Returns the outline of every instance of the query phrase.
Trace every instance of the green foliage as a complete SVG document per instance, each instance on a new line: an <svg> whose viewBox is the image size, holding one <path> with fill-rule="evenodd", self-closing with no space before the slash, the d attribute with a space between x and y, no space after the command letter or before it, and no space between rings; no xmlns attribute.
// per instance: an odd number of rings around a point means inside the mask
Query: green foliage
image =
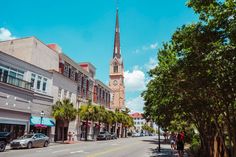
<svg viewBox="0 0 236 157"><path fill-rule="evenodd" d="M103 106L93 105L92 105L90 101L89 103L81 106L79 110L79 115L82 120L86 120L99 122L106 123L110 125L111 125L117 122L122 124L127 127L132 127L133 125L133 119L128 115L129 111L127 108L125 111L118 111L118 110L114 112L109 110L106 110Z"/></svg>
<svg viewBox="0 0 236 157"><path fill-rule="evenodd" d="M153 79L147 84L147 90L141 93L145 101L144 116L150 118L163 128L174 131L197 129L201 138L197 139L201 144L202 149L207 153L213 153L210 150L212 146L208 142L214 142L215 136L219 137L222 147L214 152L219 151L227 157L228 153L226 147L233 148L231 154L236 154L236 119L236 108L235 104L236 96L236 22L236 2L232 0L219 1L215 0L189 0L187 4L190 7L199 15L199 22L183 26L174 33L170 42L164 43L162 48L158 52L157 60L159 64L148 73ZM231 141L228 146L225 145L227 136ZM205 154L202 156L213 156L213 154ZM195 140L192 144L196 145Z"/></svg>
<svg viewBox="0 0 236 157"><path fill-rule="evenodd" d="M57 101L55 105L52 106L52 114L55 119L65 121L69 121L67 122L75 120L76 116L78 112L77 111L74 107L73 103L68 99L65 99L61 101Z"/></svg>
<svg viewBox="0 0 236 157"><path fill-rule="evenodd" d="M149 131L147 132L154 133L155 131L153 128L146 124L145 123L142 127L142 130Z"/></svg>

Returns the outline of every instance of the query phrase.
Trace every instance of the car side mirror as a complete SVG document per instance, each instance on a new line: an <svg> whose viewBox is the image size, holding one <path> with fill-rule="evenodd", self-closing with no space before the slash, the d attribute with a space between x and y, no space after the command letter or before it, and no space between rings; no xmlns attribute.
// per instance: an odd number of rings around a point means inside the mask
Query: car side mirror
<svg viewBox="0 0 236 157"><path fill-rule="evenodd" d="M33 138L34 139L36 139L35 135Z"/></svg>

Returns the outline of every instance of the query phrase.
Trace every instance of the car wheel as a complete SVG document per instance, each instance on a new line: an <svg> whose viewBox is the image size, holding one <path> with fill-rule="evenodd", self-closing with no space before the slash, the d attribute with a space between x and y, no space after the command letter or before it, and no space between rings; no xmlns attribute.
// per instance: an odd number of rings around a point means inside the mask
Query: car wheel
<svg viewBox="0 0 236 157"><path fill-rule="evenodd" d="M48 147L48 141L45 141L44 146L44 147Z"/></svg>
<svg viewBox="0 0 236 157"><path fill-rule="evenodd" d="M32 142L30 142L27 144L27 148L30 149L32 148Z"/></svg>
<svg viewBox="0 0 236 157"><path fill-rule="evenodd" d="M6 146L5 142L0 142L0 152L6 151L5 150Z"/></svg>

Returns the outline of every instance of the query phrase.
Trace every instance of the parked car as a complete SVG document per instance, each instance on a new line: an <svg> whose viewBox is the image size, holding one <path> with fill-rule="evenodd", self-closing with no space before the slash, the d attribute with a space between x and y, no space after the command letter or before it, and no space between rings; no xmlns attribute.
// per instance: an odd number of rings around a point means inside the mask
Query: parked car
<svg viewBox="0 0 236 157"><path fill-rule="evenodd" d="M111 135L111 139L117 139L117 137L116 133L112 133Z"/></svg>
<svg viewBox="0 0 236 157"><path fill-rule="evenodd" d="M10 147L14 149L15 148L26 148L31 149L33 147L47 147L49 143L49 137L41 133L35 133L33 134L28 134L24 135L19 138L14 140L11 142L10 143Z"/></svg>
<svg viewBox="0 0 236 157"><path fill-rule="evenodd" d="M100 132L97 137L97 140L110 140L111 138L111 134L109 132L105 131L104 132Z"/></svg>
<svg viewBox="0 0 236 157"><path fill-rule="evenodd" d="M140 137L142 135L139 133L134 133L133 132L132 137Z"/></svg>
<svg viewBox="0 0 236 157"><path fill-rule="evenodd" d="M0 132L0 152L1 152L5 151L6 146L9 142L10 144L11 138L12 140L12 136L11 132Z"/></svg>

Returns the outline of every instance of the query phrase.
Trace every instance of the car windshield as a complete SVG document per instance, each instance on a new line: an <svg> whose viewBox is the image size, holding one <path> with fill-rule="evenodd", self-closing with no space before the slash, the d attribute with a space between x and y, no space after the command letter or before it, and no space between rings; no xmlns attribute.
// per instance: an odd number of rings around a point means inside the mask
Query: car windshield
<svg viewBox="0 0 236 157"><path fill-rule="evenodd" d="M33 134L29 134L27 135L22 136L18 139L26 139L34 137L33 136Z"/></svg>

